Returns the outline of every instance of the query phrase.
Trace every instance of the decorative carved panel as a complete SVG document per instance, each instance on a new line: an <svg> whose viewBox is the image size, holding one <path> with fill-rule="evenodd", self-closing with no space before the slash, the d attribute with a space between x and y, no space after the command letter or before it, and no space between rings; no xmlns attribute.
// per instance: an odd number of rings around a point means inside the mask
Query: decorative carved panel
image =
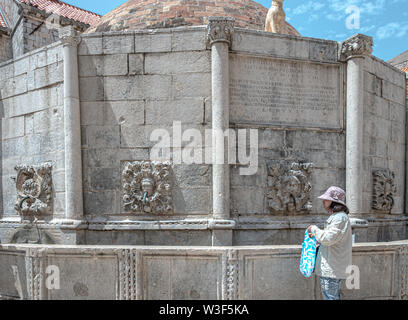
<svg viewBox="0 0 408 320"><path fill-rule="evenodd" d="M311 171L313 164L311 163L302 163L283 161L274 161L269 163L267 167L268 171L268 179L267 202L269 209L276 214L296 214L307 213L311 210L312 206L310 198L312 187L310 180Z"/></svg>
<svg viewBox="0 0 408 320"><path fill-rule="evenodd" d="M170 176L171 165L167 162L133 161L125 163L122 173L123 201L124 209L129 212L138 213L161 214L169 214L173 212L172 187Z"/></svg>
<svg viewBox="0 0 408 320"><path fill-rule="evenodd" d="M383 169L379 170L373 170L373 199L372 208L376 210L386 212L390 212L394 205L394 199L396 192L396 187L394 183L395 177L395 173L388 169Z"/></svg>
<svg viewBox="0 0 408 320"><path fill-rule="evenodd" d="M16 166L15 169L17 172L16 184L17 194L17 200L15 208L18 213L23 216L27 215L36 216L51 213L52 187L52 163L44 163L36 166L24 165Z"/></svg>
<svg viewBox="0 0 408 320"><path fill-rule="evenodd" d="M399 283L399 299L402 300L408 300L408 246L406 245L402 245L399 250L399 276L400 274Z"/></svg>

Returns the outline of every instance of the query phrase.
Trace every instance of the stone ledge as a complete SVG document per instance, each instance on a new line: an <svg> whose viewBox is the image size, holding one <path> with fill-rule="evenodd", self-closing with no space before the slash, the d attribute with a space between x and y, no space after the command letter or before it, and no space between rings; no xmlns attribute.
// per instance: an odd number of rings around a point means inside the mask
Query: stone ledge
<svg viewBox="0 0 408 320"><path fill-rule="evenodd" d="M17 298L21 293L23 299L46 300L73 299L78 298L78 287L85 293L80 299L154 300L158 299L197 300L298 299L320 299L318 282L315 274L306 280L299 272L299 260L301 249L300 245L223 247L167 246L86 246L24 245L0 245L0 260L5 268L0 275L0 297ZM360 268L360 290L342 289L342 299L407 299L408 288L406 273L406 263L408 252L408 240L388 243L361 243L353 246L353 263ZM58 268L61 279L61 290L46 289L44 281L37 280L47 278L46 268L49 264ZM26 274L20 284L25 290L16 291L16 275ZM374 277L382 281L371 281Z"/></svg>

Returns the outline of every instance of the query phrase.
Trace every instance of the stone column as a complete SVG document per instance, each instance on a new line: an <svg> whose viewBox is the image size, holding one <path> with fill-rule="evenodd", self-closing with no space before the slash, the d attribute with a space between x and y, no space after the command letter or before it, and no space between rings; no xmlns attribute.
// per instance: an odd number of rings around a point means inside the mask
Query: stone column
<svg viewBox="0 0 408 320"><path fill-rule="evenodd" d="M220 136L229 129L229 50L231 43L231 38L234 28L234 19L226 17L210 17L208 27L208 41L211 47L212 55L212 145L213 177L213 203L214 229L217 225L217 220L228 220L230 216L230 173L228 161L227 145L223 146L218 143ZM216 231L213 232L213 245L225 245L232 241L232 230L229 235L223 231L218 230L222 239L218 237ZM227 222L226 225L231 225Z"/></svg>
<svg viewBox="0 0 408 320"><path fill-rule="evenodd" d="M364 96L364 71L365 57L372 53L373 38L361 34L357 34L344 41L341 45L341 54L347 63L347 86L346 129L346 200L351 214L358 215L363 213L363 151L363 124Z"/></svg>
<svg viewBox="0 0 408 320"><path fill-rule="evenodd" d="M64 62L64 120L65 142L65 206L66 210L65 215L65 220L82 220L83 214L83 200L82 177L81 142L80 111L79 87L78 66L78 61L77 50L80 39L71 25L60 30L60 38L63 44Z"/></svg>

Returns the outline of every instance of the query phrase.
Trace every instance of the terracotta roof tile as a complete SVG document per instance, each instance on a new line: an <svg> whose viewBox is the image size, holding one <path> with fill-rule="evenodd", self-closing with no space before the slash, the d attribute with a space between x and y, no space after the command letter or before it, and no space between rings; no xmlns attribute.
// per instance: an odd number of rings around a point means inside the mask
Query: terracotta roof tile
<svg viewBox="0 0 408 320"><path fill-rule="evenodd" d="M0 27L6 28L8 27L6 22L5 19L2 14L2 10L0 8Z"/></svg>
<svg viewBox="0 0 408 320"><path fill-rule="evenodd" d="M48 13L52 13L70 19L90 25L96 24L101 20L101 16L95 13L73 6L59 0L18 0L22 3L35 7Z"/></svg>
<svg viewBox="0 0 408 320"><path fill-rule="evenodd" d="M89 33L93 32L110 31L133 30L146 28L150 29L197 25L207 25L209 16L229 16L235 18L235 26L244 28L248 28L258 30L264 30L265 21L268 11L266 7L252 0L146 0L129 0L117 8L105 15L98 24L93 26L85 32Z"/></svg>

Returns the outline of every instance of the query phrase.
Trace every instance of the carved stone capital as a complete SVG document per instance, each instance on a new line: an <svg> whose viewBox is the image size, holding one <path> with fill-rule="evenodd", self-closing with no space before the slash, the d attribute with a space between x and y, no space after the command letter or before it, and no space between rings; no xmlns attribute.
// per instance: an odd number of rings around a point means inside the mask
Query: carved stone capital
<svg viewBox="0 0 408 320"><path fill-rule="evenodd" d="M64 46L78 46L81 41L81 38L77 36L77 33L75 29L71 26L67 26L59 29L59 37Z"/></svg>
<svg viewBox="0 0 408 320"><path fill-rule="evenodd" d="M341 43L341 48L340 52L342 56L346 59L354 56L369 55L371 54L373 50L372 45L373 47L373 39L372 37L360 34L356 34Z"/></svg>
<svg viewBox="0 0 408 320"><path fill-rule="evenodd" d="M232 34L234 31L234 23L235 19L228 17L209 17L209 21L207 29L208 30L207 35L207 42L211 45L217 42L226 42L231 47Z"/></svg>

